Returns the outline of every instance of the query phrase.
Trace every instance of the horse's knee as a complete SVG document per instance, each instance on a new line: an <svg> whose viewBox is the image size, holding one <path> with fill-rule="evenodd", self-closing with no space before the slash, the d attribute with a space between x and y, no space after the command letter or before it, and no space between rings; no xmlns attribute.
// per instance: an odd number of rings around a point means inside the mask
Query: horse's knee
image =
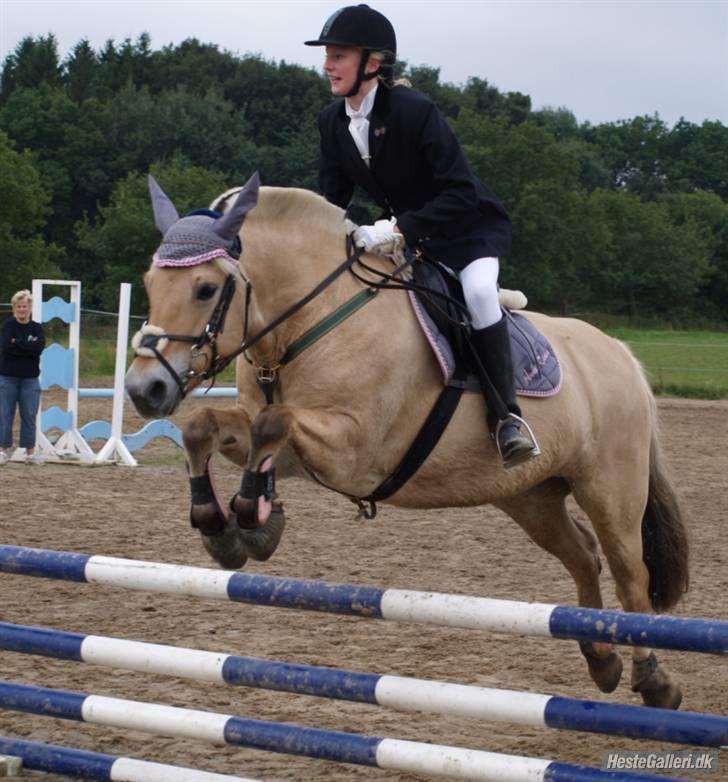
<svg viewBox="0 0 728 782"><path fill-rule="evenodd" d="M258 452L263 449L277 450L286 442L290 434L293 421L293 416L290 410L284 406L272 405L263 409L254 420L251 429L251 442L254 451Z"/></svg>
<svg viewBox="0 0 728 782"><path fill-rule="evenodd" d="M190 416L184 423L182 427L182 435L185 448L189 451L196 451L206 446L210 446L214 439L218 437L219 433L219 426L215 415L213 411L208 409L204 409Z"/></svg>

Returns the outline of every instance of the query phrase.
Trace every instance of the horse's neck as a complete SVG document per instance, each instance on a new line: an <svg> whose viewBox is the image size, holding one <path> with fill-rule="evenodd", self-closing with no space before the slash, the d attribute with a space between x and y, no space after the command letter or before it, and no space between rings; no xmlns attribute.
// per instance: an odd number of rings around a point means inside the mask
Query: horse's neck
<svg viewBox="0 0 728 782"><path fill-rule="evenodd" d="M252 284L252 297L249 318L249 333L254 334L292 307L312 290L345 259L345 243L343 233L340 237L328 232L314 231L307 235L299 225L285 225L282 221L273 234L269 225L257 225L252 221L243 238L244 253L242 267ZM278 357L291 342L341 303L354 287L348 275L338 279L311 302L284 322L268 337L261 341L260 352L268 358Z"/></svg>

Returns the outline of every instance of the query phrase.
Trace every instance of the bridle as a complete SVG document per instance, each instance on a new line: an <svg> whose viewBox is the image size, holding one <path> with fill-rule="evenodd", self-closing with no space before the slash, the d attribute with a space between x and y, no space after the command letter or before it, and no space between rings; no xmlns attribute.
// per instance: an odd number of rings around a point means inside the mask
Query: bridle
<svg viewBox="0 0 728 782"><path fill-rule="evenodd" d="M136 356L155 357L170 375L178 387L183 398L186 396L190 382L199 376L203 380L213 378L230 362L222 364L223 360L217 349L218 336L223 333L226 319L236 290L236 279L233 273L227 275L214 308L207 322L198 336L165 333L161 328L145 322L131 343ZM191 367L181 376L164 356L162 352L169 342L179 342L192 343L191 352L191 365L201 356L205 358L206 368L200 373ZM246 285L246 305L245 312L247 329L248 300L251 283L241 273ZM204 352L205 347L210 347L212 358L211 362Z"/></svg>
<svg viewBox="0 0 728 782"><path fill-rule="evenodd" d="M223 332L228 312L237 287L236 274L228 274L222 287L217 301L208 321L199 336L170 334L146 321L132 342L136 355L156 358L174 380L183 398L187 395L189 384L195 379L207 380L213 379L241 354L256 367L259 379L264 381L279 368L301 352L295 344L290 347L275 367L258 367L245 353L276 328L294 315L326 289L340 276L357 262L364 253L363 249L349 247L347 258L312 290L252 336L248 337L250 303L253 286L238 265L238 273L245 285L244 325L242 342L236 350L226 356L220 355L217 348L218 338ZM206 368L201 372L191 367L181 376L164 356L162 352L169 342L191 342L192 364L198 356L205 356ZM208 358L203 352L206 347L210 347L212 359ZM316 327L321 328L321 322Z"/></svg>

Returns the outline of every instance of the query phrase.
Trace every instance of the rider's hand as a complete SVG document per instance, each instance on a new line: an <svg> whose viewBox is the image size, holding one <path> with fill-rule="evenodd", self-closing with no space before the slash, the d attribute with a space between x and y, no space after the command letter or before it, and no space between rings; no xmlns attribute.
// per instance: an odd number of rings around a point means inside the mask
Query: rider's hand
<svg viewBox="0 0 728 782"><path fill-rule="evenodd" d="M399 246L404 245L404 236L397 230L395 217L390 220L378 220L372 225L359 226L353 233L354 244L368 252L375 252L381 254L390 254Z"/></svg>

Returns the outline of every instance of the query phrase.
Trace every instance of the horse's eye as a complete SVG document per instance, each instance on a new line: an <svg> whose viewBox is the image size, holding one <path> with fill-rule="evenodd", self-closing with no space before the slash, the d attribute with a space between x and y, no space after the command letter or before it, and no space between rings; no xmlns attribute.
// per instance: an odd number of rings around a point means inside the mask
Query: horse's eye
<svg viewBox="0 0 728 782"><path fill-rule="evenodd" d="M204 283L199 286L197 293L197 299L200 301L207 301L211 299L215 294L217 290L217 285L210 283Z"/></svg>

